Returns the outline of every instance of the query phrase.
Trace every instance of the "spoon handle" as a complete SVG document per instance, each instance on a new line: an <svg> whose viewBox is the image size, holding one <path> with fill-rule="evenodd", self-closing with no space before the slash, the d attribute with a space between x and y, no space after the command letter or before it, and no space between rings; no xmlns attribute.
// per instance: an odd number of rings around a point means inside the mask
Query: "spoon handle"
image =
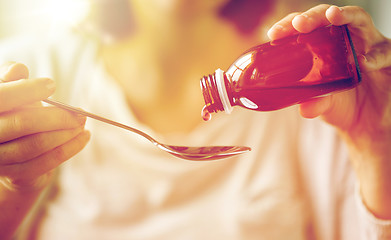
<svg viewBox="0 0 391 240"><path fill-rule="evenodd" d="M122 128L140 135L144 137L156 145L158 142L150 136L143 132L137 129L120 123L103 117L97 115L69 105L64 103L49 99L44 99L46 100L41 100L44 102L66 110L86 116L102 122L116 126Z"/></svg>

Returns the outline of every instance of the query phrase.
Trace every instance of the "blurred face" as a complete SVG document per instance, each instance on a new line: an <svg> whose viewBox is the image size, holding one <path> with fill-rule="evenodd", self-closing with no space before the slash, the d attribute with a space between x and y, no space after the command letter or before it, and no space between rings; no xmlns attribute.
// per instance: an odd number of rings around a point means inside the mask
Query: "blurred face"
<svg viewBox="0 0 391 240"><path fill-rule="evenodd" d="M152 12L156 14L165 13L174 14L178 13L182 14L184 12L201 12L205 11L216 10L229 0L128 0L130 6L134 6L134 10L141 10L141 9Z"/></svg>
<svg viewBox="0 0 391 240"><path fill-rule="evenodd" d="M206 18L209 21L218 21L225 20L230 23L243 33L250 33L263 19L267 18L274 6L275 1L271 0L90 0L95 3L99 28L103 29L103 31L113 35L124 35L128 34L136 29L140 30L153 31L164 29L168 30L176 27L185 28L196 21L204 21Z"/></svg>
<svg viewBox="0 0 391 240"><path fill-rule="evenodd" d="M196 19L206 15L216 14L219 8L225 4L228 0L127 0L133 14L135 15L136 19L140 19L140 24L150 22L151 24L156 23L163 24L167 22L175 23L175 21L186 21Z"/></svg>
<svg viewBox="0 0 391 240"><path fill-rule="evenodd" d="M92 7L90 17L95 28L102 34L117 38L135 31L135 29L156 29L163 26L166 28L188 21L209 15L215 14L221 6L225 4L228 0L142 0L90 0Z"/></svg>

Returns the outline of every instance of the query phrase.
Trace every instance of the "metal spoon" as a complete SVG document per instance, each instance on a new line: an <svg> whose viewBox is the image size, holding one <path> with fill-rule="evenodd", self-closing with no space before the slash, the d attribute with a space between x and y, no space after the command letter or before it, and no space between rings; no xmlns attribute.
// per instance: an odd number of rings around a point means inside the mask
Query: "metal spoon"
<svg viewBox="0 0 391 240"><path fill-rule="evenodd" d="M241 146L202 146L198 147L178 146L169 145L161 143L156 140L147 134L137 129L105 118L85 111L63 103L56 101L47 99L42 101L47 103L67 110L73 112L95 119L133 132L142 136L159 148L177 157L189 160L213 160L220 159L240 154L247 152L251 150L249 147Z"/></svg>

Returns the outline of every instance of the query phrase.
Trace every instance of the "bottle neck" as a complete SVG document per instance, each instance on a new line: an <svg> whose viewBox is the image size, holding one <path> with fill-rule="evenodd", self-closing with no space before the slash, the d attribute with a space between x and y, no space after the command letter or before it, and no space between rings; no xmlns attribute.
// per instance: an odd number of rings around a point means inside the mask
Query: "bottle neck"
<svg viewBox="0 0 391 240"><path fill-rule="evenodd" d="M229 99L225 83L226 78L226 74L221 69L217 69L214 74L209 75L205 76L201 79L201 88L206 106L209 112L216 112L223 111L229 115L232 111L232 106Z"/></svg>

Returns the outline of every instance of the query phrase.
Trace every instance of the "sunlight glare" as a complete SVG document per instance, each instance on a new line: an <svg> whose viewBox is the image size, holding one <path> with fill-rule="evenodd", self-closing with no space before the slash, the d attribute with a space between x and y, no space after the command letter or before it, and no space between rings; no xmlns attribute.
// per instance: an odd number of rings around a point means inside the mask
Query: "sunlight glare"
<svg viewBox="0 0 391 240"><path fill-rule="evenodd" d="M47 1L43 7L45 12L48 16L54 25L74 25L78 23L86 17L88 13L90 6L90 2L87 0L59 0L53 1Z"/></svg>

